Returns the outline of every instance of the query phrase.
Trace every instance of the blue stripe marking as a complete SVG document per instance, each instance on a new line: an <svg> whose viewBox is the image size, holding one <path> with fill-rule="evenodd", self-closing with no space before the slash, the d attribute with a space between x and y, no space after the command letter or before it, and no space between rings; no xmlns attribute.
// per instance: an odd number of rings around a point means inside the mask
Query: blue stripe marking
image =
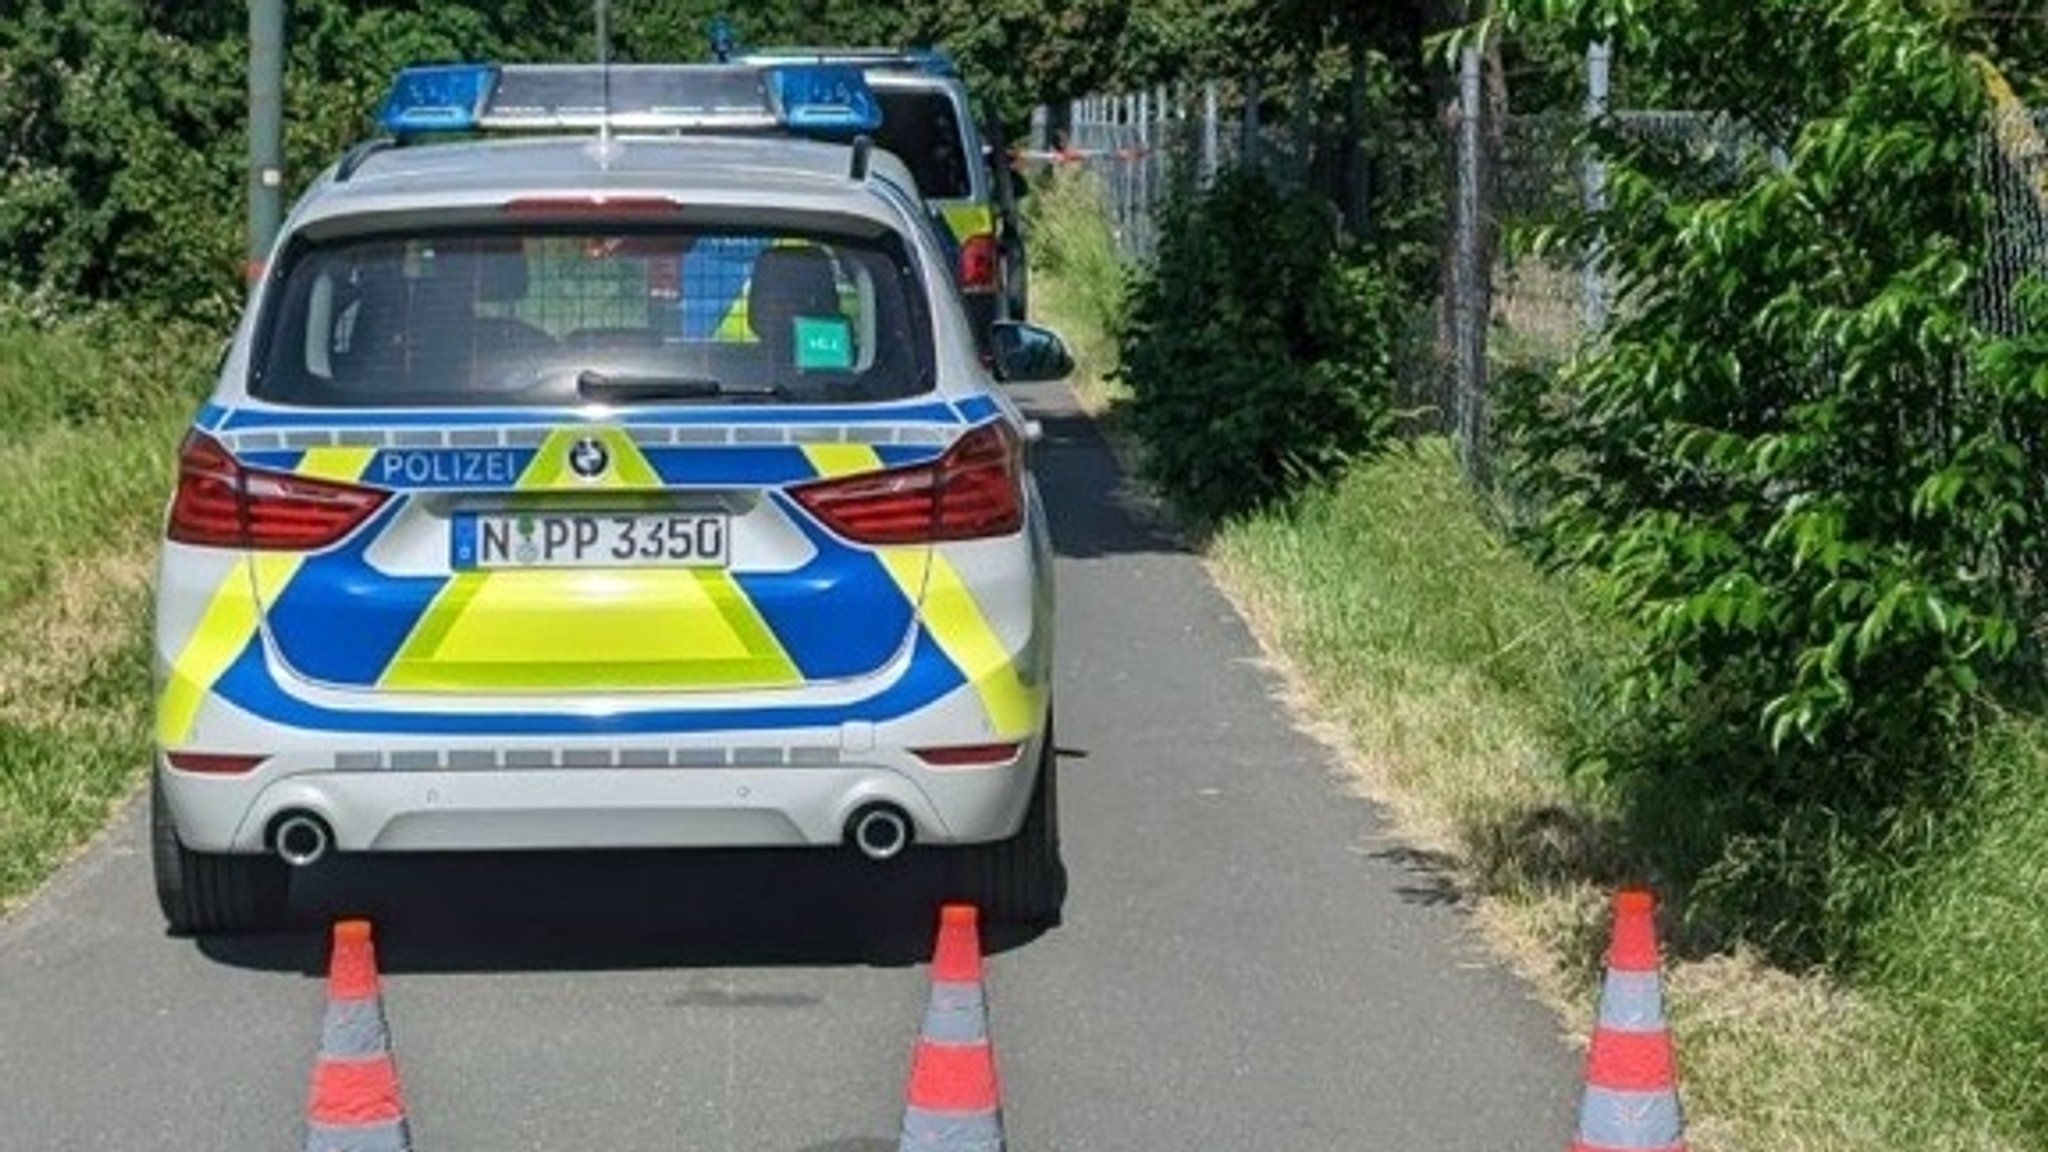
<svg viewBox="0 0 2048 1152"><path fill-rule="evenodd" d="M938 458L945 450L945 446L929 445L876 445L877 454L884 466L892 468L927 463Z"/></svg>
<svg viewBox="0 0 2048 1152"><path fill-rule="evenodd" d="M260 640L253 639L214 687L220 698L264 720L307 731L368 734L508 736L545 735L586 736L708 732L734 730L777 730L835 727L847 721L887 722L924 708L965 683L964 677L922 628L907 673L876 695L844 705L681 710L675 709L595 713L533 711L520 713L426 712L333 709L293 697L273 678Z"/></svg>
<svg viewBox="0 0 2048 1152"><path fill-rule="evenodd" d="M817 474L800 447L794 446L687 446L642 448L642 453L665 486L743 485L753 487L778 486L812 480Z"/></svg>
<svg viewBox="0 0 2048 1152"><path fill-rule="evenodd" d="M956 425L961 422L952 405L940 399L898 404L829 406L755 405L740 407L697 406L635 408L623 422L620 413L569 408L290 410L239 409L227 414L221 430L379 428L440 428L445 427L618 425L635 426L776 425L821 425L913 423Z"/></svg>
<svg viewBox="0 0 2048 1152"><path fill-rule="evenodd" d="M995 416L1000 411L999 406L993 398L985 395L975 395L957 401L956 407L961 417L968 423L977 423Z"/></svg>
<svg viewBox="0 0 2048 1152"><path fill-rule="evenodd" d="M407 577L382 573L367 563L367 549L400 513L403 501L392 500L341 548L306 558L280 597L266 608L265 624L277 646L298 674L320 682L354 686L374 686L417 626L448 580L445 576Z"/></svg>
<svg viewBox="0 0 2048 1152"><path fill-rule="evenodd" d="M664 485L675 487L747 486L770 487L802 483L816 478L816 471L801 447L780 445L748 446L688 445L671 447L643 446L640 450ZM532 449L379 449L362 476L364 482L392 490L511 490L538 454ZM296 471L306 454L297 450L264 450L241 453L240 459L248 466L283 472ZM879 458L888 467L929 462L943 451L934 445L876 445Z"/></svg>
<svg viewBox="0 0 2048 1152"><path fill-rule="evenodd" d="M737 582L804 677L813 680L843 679L864 674L887 662L897 652L913 622L914 609L877 557L865 550L849 546L818 527L794 502L777 493L776 504L818 549L816 558L797 572L765 575L736 574Z"/></svg>
<svg viewBox="0 0 2048 1152"><path fill-rule="evenodd" d="M203 405L195 418L194 424L199 429L205 431L211 431L217 428L224 417L228 415L229 410L223 406L209 402Z"/></svg>
<svg viewBox="0 0 2048 1152"><path fill-rule="evenodd" d="M391 488L424 489L502 490L514 486L538 454L537 448L450 448L442 449L378 449L363 475L363 481Z"/></svg>
<svg viewBox="0 0 2048 1152"><path fill-rule="evenodd" d="M300 450L266 450L264 451L245 451L239 454L237 459L246 466L280 472L293 472L299 467L303 460L305 453Z"/></svg>

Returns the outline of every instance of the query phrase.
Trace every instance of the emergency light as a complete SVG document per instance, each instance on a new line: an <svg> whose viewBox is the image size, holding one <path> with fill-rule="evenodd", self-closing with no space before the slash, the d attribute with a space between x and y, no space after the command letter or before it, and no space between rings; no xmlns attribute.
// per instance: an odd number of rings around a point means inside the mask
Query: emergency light
<svg viewBox="0 0 2048 1152"><path fill-rule="evenodd" d="M764 70L775 98L781 122L792 130L845 135L875 132L883 122L879 103L860 70L844 64L774 66Z"/></svg>
<svg viewBox="0 0 2048 1152"><path fill-rule="evenodd" d="M498 69L489 65L458 64L454 65L409 67L398 73L377 117L382 127L396 135L441 132L474 131L486 102L498 84Z"/></svg>
<svg viewBox="0 0 2048 1152"><path fill-rule="evenodd" d="M408 67L397 75L377 117L384 130L402 138L433 134L606 128L629 131L756 131L778 129L816 135L849 136L876 131L883 122L879 104L858 68L834 64L758 66L732 65L459 64Z"/></svg>

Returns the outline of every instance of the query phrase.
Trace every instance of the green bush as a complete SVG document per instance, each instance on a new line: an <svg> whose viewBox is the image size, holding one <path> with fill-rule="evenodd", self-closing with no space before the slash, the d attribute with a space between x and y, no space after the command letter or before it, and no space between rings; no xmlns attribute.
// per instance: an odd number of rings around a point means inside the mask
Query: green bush
<svg viewBox="0 0 2048 1152"><path fill-rule="evenodd" d="M1365 252L1341 247L1337 223L1327 204L1313 197L1281 194L1256 172L1224 172L1209 190L1179 199L1167 212L1156 264L1136 287L1121 351L1122 374L1133 392L1132 427L1144 442L1148 476L1186 512L1214 520L1283 498L1304 482L1332 476L1347 460L1380 444L1387 436L1401 309L1393 278Z"/></svg>
<svg viewBox="0 0 2048 1152"><path fill-rule="evenodd" d="M1849 0L1824 7L1768 0L1786 19L1699 5L1699 19L1634 31L1637 57L1713 72L1721 21L1774 29L1760 66L1707 77L1708 92L1736 112L1769 99L1791 136L1784 167L1756 161L1730 189L1702 194L1609 140L1612 210L1599 220L1624 304L1605 342L1550 380L1521 379L1502 406L1504 433L1521 451L1515 480L1540 498L1554 554L1587 567L1599 592L1644 638L1621 699L1647 719L1639 746L1608 753L1634 787L1647 833L1708 915L1794 959L1847 959L1895 873L1925 848L1927 822L1959 788L1962 758L1988 695L2035 692L2041 661L2028 635L2043 612L2038 567L2045 550L2048 398L2032 382L2048 344L1989 344L1969 311L1990 230L1978 174L1986 100L1951 28L1903 0Z"/></svg>

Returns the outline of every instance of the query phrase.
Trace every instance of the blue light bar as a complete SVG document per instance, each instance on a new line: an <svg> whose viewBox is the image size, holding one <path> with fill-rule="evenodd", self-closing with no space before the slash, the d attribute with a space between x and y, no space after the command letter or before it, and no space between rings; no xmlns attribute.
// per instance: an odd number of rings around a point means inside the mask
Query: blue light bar
<svg viewBox="0 0 2048 1152"><path fill-rule="evenodd" d="M780 65L765 70L781 123L792 131L832 135L852 135L877 131L883 122L881 108L859 67L843 64Z"/></svg>
<svg viewBox="0 0 2048 1152"><path fill-rule="evenodd" d="M478 126L485 106L497 85L500 71L493 65L463 64L408 67L398 74L377 118L384 129L398 136L426 133L474 131Z"/></svg>
<svg viewBox="0 0 2048 1152"><path fill-rule="evenodd" d="M461 64L408 67L399 73L377 116L382 128L399 138L445 133L513 133L608 128L617 131L734 133L776 131L842 138L876 131L883 121L880 105L859 68L841 63L774 66L716 65Z"/></svg>

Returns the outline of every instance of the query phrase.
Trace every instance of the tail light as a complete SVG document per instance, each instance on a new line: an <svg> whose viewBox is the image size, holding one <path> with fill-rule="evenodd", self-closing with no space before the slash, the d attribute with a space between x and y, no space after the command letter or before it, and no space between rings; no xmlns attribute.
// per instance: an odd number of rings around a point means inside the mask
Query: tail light
<svg viewBox="0 0 2048 1152"><path fill-rule="evenodd" d="M388 494L355 486L244 467L213 439L197 432L188 436L180 453L178 482L166 531L172 541L196 545L273 550L309 550L333 544L351 532L381 505Z"/></svg>
<svg viewBox="0 0 2048 1152"><path fill-rule="evenodd" d="M1016 742L970 745L959 745L911 749L913 754L933 767L946 768L989 767L1014 763L1023 745Z"/></svg>
<svg viewBox="0 0 2048 1152"><path fill-rule="evenodd" d="M806 485L790 492L803 508L841 536L865 544L905 544L994 537L1014 533L1023 525L1020 451L1005 425L994 423L977 428L961 437L945 455L933 463Z"/></svg>
<svg viewBox="0 0 2048 1152"><path fill-rule="evenodd" d="M181 772L213 776L245 775L253 771L269 758L265 755L248 755L193 752L170 752L165 755L170 767Z"/></svg>
<svg viewBox="0 0 2048 1152"><path fill-rule="evenodd" d="M996 239L992 234L983 233L971 237L961 246L959 282L963 291L976 292L992 292L998 288L1000 254Z"/></svg>

